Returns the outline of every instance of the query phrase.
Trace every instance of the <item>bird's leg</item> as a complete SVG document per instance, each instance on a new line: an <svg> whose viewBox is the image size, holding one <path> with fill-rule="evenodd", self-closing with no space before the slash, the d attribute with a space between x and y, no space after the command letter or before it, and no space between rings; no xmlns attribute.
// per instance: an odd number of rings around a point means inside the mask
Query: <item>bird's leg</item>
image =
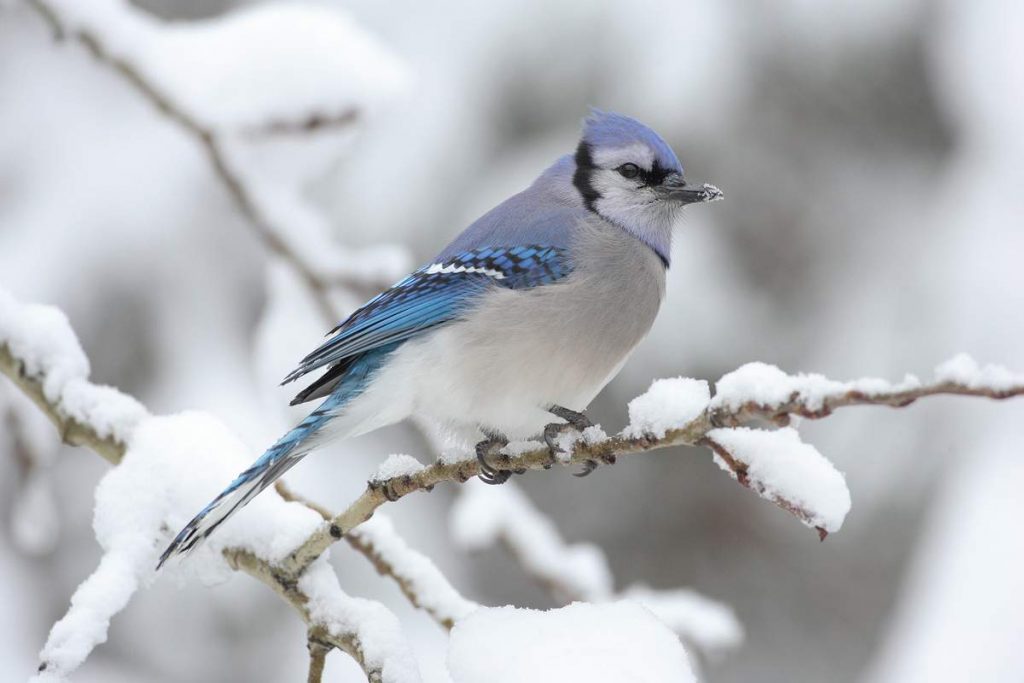
<svg viewBox="0 0 1024 683"><path fill-rule="evenodd" d="M557 459L557 454L563 450L558 444L558 439L562 434L571 429L581 432L594 425L584 413L574 411L558 405L552 405L546 410L556 416L566 420L566 423L554 423L546 425L542 436L551 453L553 461ZM574 473L574 476L581 477L586 476L598 467L598 461L590 459L585 462L581 471Z"/></svg>
<svg viewBox="0 0 1024 683"><path fill-rule="evenodd" d="M577 412L558 405L552 405L546 411L563 419L574 428L581 432L588 428L593 426L592 421L582 412Z"/></svg>
<svg viewBox="0 0 1024 683"><path fill-rule="evenodd" d="M487 484L496 485L505 483L511 476L513 472L506 470L498 470L491 466L488 459L494 454L499 452L509 441L500 433L482 430L487 438L475 445L476 456L480 467L479 479Z"/></svg>

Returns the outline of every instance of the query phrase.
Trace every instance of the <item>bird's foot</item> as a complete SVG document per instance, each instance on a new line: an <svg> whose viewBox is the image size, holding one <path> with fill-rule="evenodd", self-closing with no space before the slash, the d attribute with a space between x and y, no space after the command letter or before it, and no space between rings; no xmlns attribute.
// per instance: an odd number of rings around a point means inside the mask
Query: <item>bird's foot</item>
<svg viewBox="0 0 1024 683"><path fill-rule="evenodd" d="M503 484L512 476L513 472L509 470L500 470L493 467L490 463L490 459L499 453L508 443L507 439L499 435L488 435L488 438L476 444L475 449L477 459L479 463L479 479L486 484L495 485Z"/></svg>
<svg viewBox="0 0 1024 683"><path fill-rule="evenodd" d="M564 420L574 428L581 432L593 426L593 422L582 412L577 412L558 405L553 405L548 408L548 412Z"/></svg>
<svg viewBox="0 0 1024 683"><path fill-rule="evenodd" d="M576 430L581 433L590 427L594 426L592 422L584 413L575 411L556 405L547 408L549 412L565 420L567 423L553 423L544 427L544 439L551 453L554 462L564 450L558 442L561 435L570 430ZM582 471L574 472L574 476L583 477L593 472L601 463L594 459L589 459L584 462ZM614 454L609 454L600 458L601 462L608 464L614 464L616 458Z"/></svg>

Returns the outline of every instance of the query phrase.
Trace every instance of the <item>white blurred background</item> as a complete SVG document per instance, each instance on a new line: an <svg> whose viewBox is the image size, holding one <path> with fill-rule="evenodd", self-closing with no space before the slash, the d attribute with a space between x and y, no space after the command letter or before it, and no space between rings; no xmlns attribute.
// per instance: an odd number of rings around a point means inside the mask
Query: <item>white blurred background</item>
<svg viewBox="0 0 1024 683"><path fill-rule="evenodd" d="M571 151L589 104L634 115L672 143L691 178L719 185L727 201L691 210L675 244L666 305L649 339L591 409L609 433L624 426L626 403L656 377L682 375L712 379L752 359L835 377L929 375L934 365L959 351L1024 371L1024 5L1007 0L706 1L418 3L354 0L334 2L406 62L412 76L405 94L377 107L348 140L310 138L254 152L251 164L298 184L342 245L402 244L421 263L483 211L524 186L559 155ZM690 586L733 606L748 634L743 648L704 669L708 681L1024 681L1024 455L1024 404L943 398L898 410L854 407L801 429L846 474L854 503L844 528L824 543L788 516L728 481L702 449L659 451L576 480L565 470L527 474L516 481L571 541L594 541L606 551L620 585ZM17 2L0 9L0 284L26 301L53 303L67 312L93 363L93 377L134 394L153 411L212 410L259 452L296 418L276 380L327 331L298 294L291 272L268 257L214 175L200 148L121 79L74 43L57 42L37 13ZM108 465L91 453L60 448L43 420L5 426L0 437L0 680L27 678L50 626L100 555L91 532L92 489ZM213 588L157 582L115 619L110 638L77 673L75 681L300 681L307 665L302 625L277 597L244 576ZM446 524L455 486L389 506L401 534L435 560L464 594L483 603L543 607L556 604L500 549L469 556L451 543ZM379 460L396 451L430 458L429 447L413 429L397 427L319 452L287 476L292 487L337 510L358 494ZM443 681L444 633L346 547L333 556L346 591L381 599L400 612L428 680ZM166 20L204 21L246 5L225 0L142 0L137 6ZM330 680L360 680L343 655L331 656ZM20 400L0 382L0 403Z"/></svg>

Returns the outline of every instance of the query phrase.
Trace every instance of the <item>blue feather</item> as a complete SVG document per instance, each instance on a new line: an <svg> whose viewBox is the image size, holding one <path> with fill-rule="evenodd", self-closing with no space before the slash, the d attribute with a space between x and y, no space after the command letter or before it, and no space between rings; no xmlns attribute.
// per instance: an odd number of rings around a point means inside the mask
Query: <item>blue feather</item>
<svg viewBox="0 0 1024 683"><path fill-rule="evenodd" d="M274 444L185 526L159 558L158 569L171 555L188 552L205 539L232 515L304 457L312 448L311 439L353 399L360 395L398 344L376 348L364 354L352 364L330 396L315 410Z"/></svg>
<svg viewBox="0 0 1024 683"><path fill-rule="evenodd" d="M332 331L334 336L303 359L298 367L284 379L285 384L319 368L340 362L381 346L403 342L440 325L454 321L488 288L497 286L515 289L522 289L551 284L565 277L571 270L565 249L538 245L521 245L509 247L484 247L460 253L420 269L363 306Z"/></svg>

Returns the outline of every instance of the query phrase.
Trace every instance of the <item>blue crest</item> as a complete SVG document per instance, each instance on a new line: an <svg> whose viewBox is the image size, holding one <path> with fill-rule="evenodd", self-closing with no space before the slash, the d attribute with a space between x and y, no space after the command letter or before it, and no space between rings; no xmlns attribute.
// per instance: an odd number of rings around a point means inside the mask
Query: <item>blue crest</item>
<svg viewBox="0 0 1024 683"><path fill-rule="evenodd" d="M657 163L663 168L683 173L683 168L679 160L669 145L656 133L651 129L633 118L620 114L593 109L585 120L582 140L594 148L610 148L627 146L638 142L644 144L654 151Z"/></svg>

